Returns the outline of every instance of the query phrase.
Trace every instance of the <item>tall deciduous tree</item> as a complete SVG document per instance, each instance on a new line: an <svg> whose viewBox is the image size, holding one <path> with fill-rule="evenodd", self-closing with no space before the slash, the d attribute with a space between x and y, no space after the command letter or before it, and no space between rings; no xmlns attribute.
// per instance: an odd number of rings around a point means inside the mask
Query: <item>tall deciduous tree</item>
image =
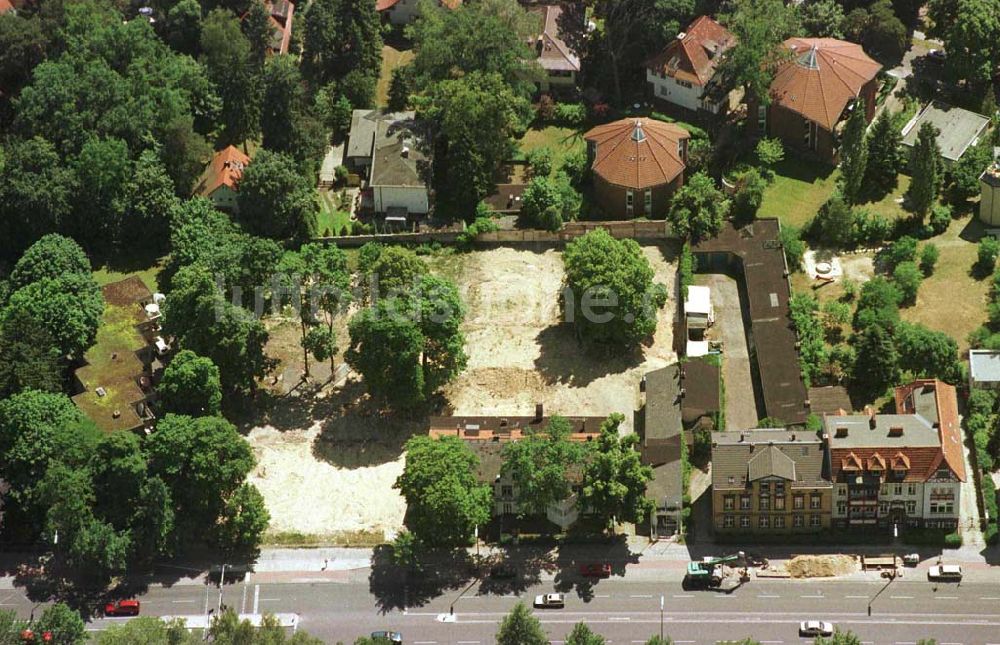
<svg viewBox="0 0 1000 645"><path fill-rule="evenodd" d="M895 334L896 345L899 352L900 368L919 378L937 378L957 385L962 377L962 366L958 357L958 348L956 342L947 333L931 330L918 323L900 323Z"/></svg>
<svg viewBox="0 0 1000 645"><path fill-rule="evenodd" d="M807 35L814 37L822 37L843 38L843 26L845 15L843 7L834 0L810 0L800 5L800 17L803 29Z"/></svg>
<svg viewBox="0 0 1000 645"><path fill-rule="evenodd" d="M269 59L264 67L261 129L263 146L269 150L285 153L300 161L316 161L325 153L327 140L321 136L315 136L314 127L317 123L308 110L304 88L298 67L291 56L276 56Z"/></svg>
<svg viewBox="0 0 1000 645"><path fill-rule="evenodd" d="M435 545L463 545L469 542L476 526L489 520L493 493L489 486L479 483L476 477L479 460L467 445L458 437L445 437L434 439L427 436L415 436L406 443L406 464L394 487L398 489L406 500L408 510L406 518L407 527L423 543Z"/></svg>
<svg viewBox="0 0 1000 645"><path fill-rule="evenodd" d="M910 169L912 180L906 195L910 207L913 211L921 216L926 215L937 198L939 192L941 180L941 171L940 150L937 143L937 136L941 133L932 123L926 122L920 126L910 160Z"/></svg>
<svg viewBox="0 0 1000 645"><path fill-rule="evenodd" d="M564 417L551 417L546 428L529 431L518 441L503 445L501 474L510 478L518 488L519 511L521 515L544 514L550 505L564 501L572 495L573 489L568 477L569 469L581 466L588 455L590 445L570 441L571 425Z"/></svg>
<svg viewBox="0 0 1000 645"><path fill-rule="evenodd" d="M374 307L365 309L354 316L349 323L350 344L345 354L345 359L350 366L361 374L369 393L395 407L412 408L422 403L425 398L425 383L421 360L424 339L416 322L409 317L396 299L378 301Z"/></svg>
<svg viewBox="0 0 1000 645"><path fill-rule="evenodd" d="M499 74L474 72L460 79L442 81L435 84L428 93L426 114L437 124L439 135L434 159L439 211L454 219L470 219L474 216L476 205L493 190L495 169L515 152L515 137L522 132L530 112L529 103L510 87Z"/></svg>
<svg viewBox="0 0 1000 645"><path fill-rule="evenodd" d="M307 238L315 235L318 204L316 191L312 182L306 178L293 159L285 154L262 149L243 172L238 199L241 219L250 231L258 235L280 238L292 236Z"/></svg>
<svg viewBox="0 0 1000 645"><path fill-rule="evenodd" d="M423 4L421 17L407 29L414 44L415 56L412 65L412 73L418 87L427 87L437 82L469 75L473 73L496 74L525 98L530 90L529 80L538 69L528 44L538 29L534 20L515 0L485 0L480 2L464 4L453 10L443 8L434 3Z"/></svg>
<svg viewBox="0 0 1000 645"><path fill-rule="evenodd" d="M563 256L566 272L567 296L572 298L572 319L579 337L590 342L628 347L636 345L656 331L657 312L666 302L666 291L664 286L653 282L654 272L635 240L617 240L603 229L598 229L569 243Z"/></svg>
<svg viewBox="0 0 1000 645"><path fill-rule="evenodd" d="M696 240L704 239L716 235L721 229L730 206L730 202L716 186L714 180L702 171L689 178L683 187L677 191L671 203L667 218L676 236Z"/></svg>
<svg viewBox="0 0 1000 645"><path fill-rule="evenodd" d="M948 55L945 70L953 80L965 80L976 86L983 86L991 81L1000 60L1000 0L937 0L930 3L930 15L934 22L937 34L943 39Z"/></svg>
<svg viewBox="0 0 1000 645"><path fill-rule="evenodd" d="M263 66L275 32L267 3L259 1L252 1L248 10L241 20L241 29L248 42L253 61L259 66Z"/></svg>
<svg viewBox="0 0 1000 645"><path fill-rule="evenodd" d="M868 148L865 137L867 122L865 103L863 98L856 102L846 124L841 142L840 151L841 164L840 187L845 200L852 204L860 202L868 160Z"/></svg>
<svg viewBox="0 0 1000 645"><path fill-rule="evenodd" d="M531 611L523 602L518 602L512 611L503 618L496 636L496 645L546 645L549 641L538 619L532 615Z"/></svg>
<svg viewBox="0 0 1000 645"><path fill-rule="evenodd" d="M233 425L221 417L204 417L196 418L180 415L168 414L158 422L156 432L149 437L145 445L149 460L150 471L161 478L169 488L176 507L178 524L186 536L216 537L219 530L226 530L216 523L225 514L227 502L243 484L255 461L252 451Z"/></svg>
<svg viewBox="0 0 1000 645"><path fill-rule="evenodd" d="M764 104L770 103L769 88L776 68L786 54L779 46L782 41L796 33L798 24L794 6L787 5L781 0L746 0L734 4L732 13L722 17L723 22L736 37L737 44L728 52L720 67L720 72L727 85L734 87L743 86L748 93Z"/></svg>
<svg viewBox="0 0 1000 645"><path fill-rule="evenodd" d="M219 370L211 360L200 356L189 350L180 350L165 369L157 390L164 411L195 416L217 415L220 413L222 396Z"/></svg>
<svg viewBox="0 0 1000 645"><path fill-rule="evenodd" d="M0 327L11 317L24 316L23 320L32 319L39 328L46 330L55 341L55 345L63 356L82 357L84 353L94 342L104 307L104 302L100 291L90 274L66 274L60 278L39 280L20 288L11 295L6 307L0 313Z"/></svg>
<svg viewBox="0 0 1000 645"><path fill-rule="evenodd" d="M18 260L10 274L10 287L15 290L41 280L58 278L68 274L89 275L92 269L90 261L80 246L73 239L57 234L48 234L41 238L25 251Z"/></svg>
<svg viewBox="0 0 1000 645"><path fill-rule="evenodd" d="M211 360L218 366L223 390L234 393L252 393L256 391L256 381L266 375L273 367L273 361L266 356L264 348L269 335L261 322L244 309L230 304L220 293L211 274L202 266L192 265L183 268L174 276L171 296L164 304L163 331L176 339L179 349L188 349Z"/></svg>
<svg viewBox="0 0 1000 645"><path fill-rule="evenodd" d="M581 504L602 519L606 527L611 528L617 522L627 522L637 524L646 520L653 509L653 504L645 495L647 483L652 480L652 468L642 464L637 448L638 436L632 433L624 437L619 437L619 426L625 420L623 415L615 412L601 425L601 434L596 447L584 468Z"/></svg>

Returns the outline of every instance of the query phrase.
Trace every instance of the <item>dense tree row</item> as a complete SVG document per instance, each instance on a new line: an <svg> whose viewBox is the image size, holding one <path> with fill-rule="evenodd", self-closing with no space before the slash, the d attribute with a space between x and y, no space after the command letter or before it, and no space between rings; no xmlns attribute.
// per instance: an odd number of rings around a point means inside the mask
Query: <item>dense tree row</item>
<svg viewBox="0 0 1000 645"><path fill-rule="evenodd" d="M544 429L529 430L523 439L503 445L500 475L518 488L519 514L523 516L544 515L549 506L568 500L574 493L574 478L579 474L577 503L580 509L595 516L609 529L619 522L642 522L652 510L651 502L645 496L646 485L652 478L651 469L640 462L636 434L621 437L618 430L625 417L614 413L603 423L598 441L582 443L570 440L572 425L564 417L552 417ZM423 545L462 545L468 543L476 526L484 524L490 519L493 500L492 487L477 481L478 458L461 438L417 436L406 442L406 468L395 484L407 501L407 526L416 540Z"/></svg>

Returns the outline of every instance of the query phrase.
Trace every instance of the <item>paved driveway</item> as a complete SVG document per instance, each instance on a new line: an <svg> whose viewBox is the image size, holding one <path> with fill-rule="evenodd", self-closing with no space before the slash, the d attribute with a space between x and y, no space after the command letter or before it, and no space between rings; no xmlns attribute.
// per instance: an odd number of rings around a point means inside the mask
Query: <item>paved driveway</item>
<svg viewBox="0 0 1000 645"><path fill-rule="evenodd" d="M759 419L754 396L748 350L741 311L737 283L730 277L720 274L701 274L697 276L697 283L710 287L712 303L715 311L715 324L709 331L709 339L723 342L723 374L725 390L725 413L727 430L747 429L755 427Z"/></svg>

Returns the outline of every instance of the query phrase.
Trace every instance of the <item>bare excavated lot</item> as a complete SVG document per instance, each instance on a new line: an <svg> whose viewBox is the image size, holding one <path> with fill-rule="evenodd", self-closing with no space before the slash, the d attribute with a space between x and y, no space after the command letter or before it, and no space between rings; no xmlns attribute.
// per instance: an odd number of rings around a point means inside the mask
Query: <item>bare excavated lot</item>
<svg viewBox="0 0 1000 645"><path fill-rule="evenodd" d="M676 264L671 246L647 246L642 249L655 271L657 281L667 286L670 297L661 312L657 332L648 345L626 353L591 352L578 346L572 327L561 323L559 298L564 276L560 250L533 251L503 248L430 258L431 269L455 280L468 310L464 327L469 366L444 392L444 414L469 415L529 415L537 403L543 403L547 414L586 415L625 414L628 429L638 400L638 385L644 373L676 361L672 337ZM249 479L261 489L272 517L271 535L301 534L307 541L336 542L367 535L372 539L401 527L406 504L392 485L404 466L403 446L407 438L426 429L426 420L376 410L364 395L362 384L352 377L340 387L300 387L287 394L273 394L261 417L247 427L247 436L259 463ZM298 373L295 362L293 326L286 326L271 339L276 350L282 347L282 367L288 375Z"/></svg>

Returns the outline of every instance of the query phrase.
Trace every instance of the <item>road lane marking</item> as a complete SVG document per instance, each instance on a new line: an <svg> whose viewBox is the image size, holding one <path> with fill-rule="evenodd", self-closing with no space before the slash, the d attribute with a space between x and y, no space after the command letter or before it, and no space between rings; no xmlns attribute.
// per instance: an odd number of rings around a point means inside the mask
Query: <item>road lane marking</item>
<svg viewBox="0 0 1000 645"><path fill-rule="evenodd" d="M982 597L979 599L983 600L996 601L1000 600L1000 597Z"/></svg>
<svg viewBox="0 0 1000 645"><path fill-rule="evenodd" d="M770 598L775 599L780 597L779 595L765 594L760 594L756 597L761 598Z"/></svg>
<svg viewBox="0 0 1000 645"><path fill-rule="evenodd" d="M935 596L936 599L945 600L957 600L958 598L959 597L951 596Z"/></svg>
<svg viewBox="0 0 1000 645"><path fill-rule="evenodd" d="M434 645L438 642L436 641L414 641L414 645Z"/></svg>
<svg viewBox="0 0 1000 645"><path fill-rule="evenodd" d="M477 645L481 642L479 641L457 641L458 645Z"/></svg>
<svg viewBox="0 0 1000 645"><path fill-rule="evenodd" d="M642 595L632 595L629 597L634 598L652 598L652 594L646 594Z"/></svg>
<svg viewBox="0 0 1000 645"><path fill-rule="evenodd" d="M196 602L195 600L173 600L172 603L177 604L186 604L190 603L192 604ZM148 602L144 603L148 605Z"/></svg>
<svg viewBox="0 0 1000 645"><path fill-rule="evenodd" d="M610 595L608 594L598 594L593 597L597 598L610 598Z"/></svg>
<svg viewBox="0 0 1000 645"><path fill-rule="evenodd" d="M848 599L866 599L870 596L864 595L846 595L845 598Z"/></svg>
<svg viewBox="0 0 1000 645"><path fill-rule="evenodd" d="M619 616L610 616L609 615L608 620L613 621L630 621L632 617L624 616L625 617Z"/></svg>

